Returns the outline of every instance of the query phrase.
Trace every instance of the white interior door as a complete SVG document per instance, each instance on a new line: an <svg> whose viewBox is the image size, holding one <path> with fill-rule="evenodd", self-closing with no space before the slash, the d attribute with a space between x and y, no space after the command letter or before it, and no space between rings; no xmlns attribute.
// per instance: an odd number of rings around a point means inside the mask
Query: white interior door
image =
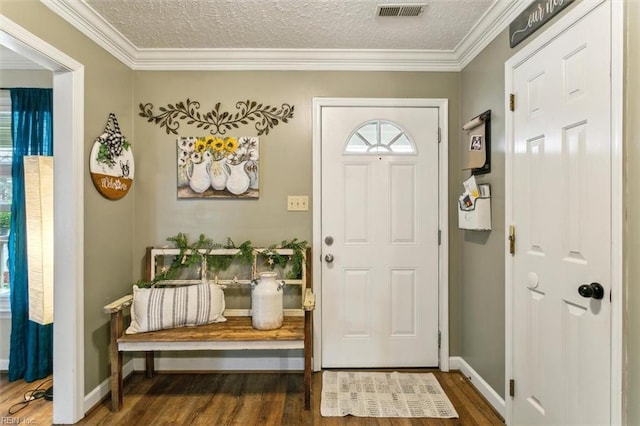
<svg viewBox="0 0 640 426"><path fill-rule="evenodd" d="M608 4L604 3L565 31L523 63L513 67L513 89L514 94L511 207L516 233L515 254L512 258L512 295L514 396L512 402L512 425L602 425L610 423L611 261L611 190L610 13ZM604 293L589 298L589 290L597 288L597 282ZM579 285L590 285L579 292Z"/></svg>
<svg viewBox="0 0 640 426"><path fill-rule="evenodd" d="M322 248L322 367L373 367L438 366L438 108L416 107L336 107L323 107L321 122L322 166L322 215L321 224Z"/></svg>

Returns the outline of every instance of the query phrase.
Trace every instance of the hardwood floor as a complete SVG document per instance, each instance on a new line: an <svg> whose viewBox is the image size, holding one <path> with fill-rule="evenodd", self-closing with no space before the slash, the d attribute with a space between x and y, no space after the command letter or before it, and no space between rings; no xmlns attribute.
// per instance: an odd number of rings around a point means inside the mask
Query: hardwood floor
<svg viewBox="0 0 640 426"><path fill-rule="evenodd" d="M0 372L0 425L4 424L27 425L47 425L51 424L52 414L52 402L45 400L39 392L44 390L49 387L52 383L51 377L30 383L20 380L9 383L7 372ZM36 399L26 402L33 395Z"/></svg>
<svg viewBox="0 0 640 426"><path fill-rule="evenodd" d="M321 373L313 374L312 411L304 411L303 380L302 374L257 373L225 374L159 374L149 380L141 373L135 373L125 381L123 409L118 413L111 413L109 401L105 400L91 410L79 424L86 425L293 425L424 425L432 426L467 425L500 425L505 424L500 417L459 372L444 373L429 369L434 373L459 414L459 419L420 419L358 418L354 417L326 418L320 416ZM35 388L42 382L26 383L22 381L8 383L6 373L0 373L0 424L51 425L52 403L43 399L33 400L22 410L12 416L7 415L8 407L23 399L24 393Z"/></svg>

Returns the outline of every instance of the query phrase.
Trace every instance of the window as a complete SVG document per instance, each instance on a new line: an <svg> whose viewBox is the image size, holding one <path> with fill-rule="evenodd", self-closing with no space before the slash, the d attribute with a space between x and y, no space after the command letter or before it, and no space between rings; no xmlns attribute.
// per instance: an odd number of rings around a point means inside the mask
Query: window
<svg viewBox="0 0 640 426"><path fill-rule="evenodd" d="M12 151L11 128L11 104L9 91L3 90L0 93L0 312L5 312L9 311L9 303L8 299L9 293L8 247L8 239L10 228L10 222L12 195Z"/></svg>
<svg viewBox="0 0 640 426"><path fill-rule="evenodd" d="M368 122L362 125L353 132L347 140L345 151L346 154L376 154L374 155L404 154L415 155L417 152L414 144L403 130L392 122L381 120L377 120Z"/></svg>

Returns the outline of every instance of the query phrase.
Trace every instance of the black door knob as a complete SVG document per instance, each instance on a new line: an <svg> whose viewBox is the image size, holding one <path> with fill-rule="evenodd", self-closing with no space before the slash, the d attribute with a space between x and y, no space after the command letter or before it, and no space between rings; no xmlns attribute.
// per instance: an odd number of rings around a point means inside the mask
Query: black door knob
<svg viewBox="0 0 640 426"><path fill-rule="evenodd" d="M598 299L603 299L604 295L604 289L601 284L594 282L595 283L581 285L578 289L578 293L583 297L588 298Z"/></svg>

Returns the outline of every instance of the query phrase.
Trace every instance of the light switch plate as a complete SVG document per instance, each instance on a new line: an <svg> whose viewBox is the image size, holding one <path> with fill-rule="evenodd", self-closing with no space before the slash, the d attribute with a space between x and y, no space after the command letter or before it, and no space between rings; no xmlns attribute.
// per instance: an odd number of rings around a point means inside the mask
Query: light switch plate
<svg viewBox="0 0 640 426"><path fill-rule="evenodd" d="M308 211L309 209L308 196L288 196L287 203L287 211Z"/></svg>

